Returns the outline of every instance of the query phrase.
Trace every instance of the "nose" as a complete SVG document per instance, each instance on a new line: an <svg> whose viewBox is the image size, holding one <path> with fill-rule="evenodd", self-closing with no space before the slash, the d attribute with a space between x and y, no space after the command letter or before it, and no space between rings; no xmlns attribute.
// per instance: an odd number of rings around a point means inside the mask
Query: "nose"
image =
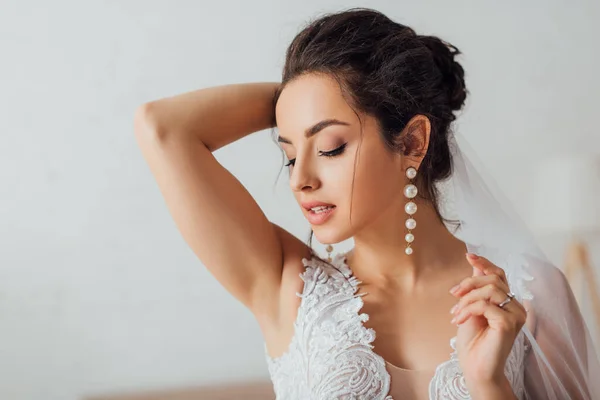
<svg viewBox="0 0 600 400"><path fill-rule="evenodd" d="M317 189L320 184L315 172L313 171L313 167L310 162L305 162L308 160L300 161L300 163L297 157L295 164L291 170L290 175L290 186L292 191L296 192L307 191L311 191Z"/></svg>

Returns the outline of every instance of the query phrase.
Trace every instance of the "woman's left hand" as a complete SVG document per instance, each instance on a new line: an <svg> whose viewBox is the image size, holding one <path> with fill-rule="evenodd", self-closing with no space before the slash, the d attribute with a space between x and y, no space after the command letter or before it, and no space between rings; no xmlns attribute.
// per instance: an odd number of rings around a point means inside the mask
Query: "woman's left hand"
<svg viewBox="0 0 600 400"><path fill-rule="evenodd" d="M468 386L476 385L505 384L506 380L504 369L507 358L512 348L515 338L525 323L527 314L525 309L515 297L501 308L499 304L506 300L510 291L505 272L484 257L472 258L467 255L467 259L473 267L473 276L465 279L450 292L455 296L460 299L452 311L455 317L452 322L458 324L457 340L456 344L459 362Z"/></svg>

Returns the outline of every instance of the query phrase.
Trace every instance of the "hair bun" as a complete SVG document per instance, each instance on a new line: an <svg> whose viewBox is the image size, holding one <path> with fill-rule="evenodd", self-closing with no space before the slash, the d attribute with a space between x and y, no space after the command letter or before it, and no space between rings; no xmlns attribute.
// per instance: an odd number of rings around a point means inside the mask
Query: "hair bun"
<svg viewBox="0 0 600 400"><path fill-rule="evenodd" d="M465 102L467 93L464 78L464 68L455 60L455 56L461 53L458 48L434 36L418 36L421 41L431 52L435 62L442 73L443 77L443 83L447 89L447 93L449 101L449 105L452 110L460 110Z"/></svg>

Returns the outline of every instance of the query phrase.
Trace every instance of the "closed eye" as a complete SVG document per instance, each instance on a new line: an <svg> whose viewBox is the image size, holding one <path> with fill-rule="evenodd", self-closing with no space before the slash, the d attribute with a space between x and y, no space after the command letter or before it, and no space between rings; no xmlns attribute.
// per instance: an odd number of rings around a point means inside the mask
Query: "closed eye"
<svg viewBox="0 0 600 400"><path fill-rule="evenodd" d="M334 157L343 153L348 143L344 143L344 144L337 148L333 150L329 151L319 151L319 154L328 157ZM289 161L285 166L289 167L290 166L294 166L295 164L296 159L294 158Z"/></svg>
<svg viewBox="0 0 600 400"><path fill-rule="evenodd" d="M331 157L342 154L344 150L347 145L347 143L344 143L344 144L337 148L333 150L325 152L321 151L319 153L325 156L330 157Z"/></svg>

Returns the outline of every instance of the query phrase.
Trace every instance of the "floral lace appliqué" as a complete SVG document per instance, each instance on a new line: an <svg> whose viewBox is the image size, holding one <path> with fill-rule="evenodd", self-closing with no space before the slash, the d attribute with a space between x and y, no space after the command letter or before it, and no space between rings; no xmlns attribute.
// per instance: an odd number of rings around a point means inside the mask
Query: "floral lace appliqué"
<svg viewBox="0 0 600 400"><path fill-rule="evenodd" d="M393 400L390 394L390 378L384 359L372 350L376 334L374 330L363 326L369 318L368 314L359 312L363 305L362 296L368 293L357 294L359 282L344 261L345 253L335 255L332 266L316 257L302 260L305 269L299 276L304 282L303 293L295 293L302 299L294 326L294 335L286 352L279 357L271 358L264 347L267 364L278 400ZM438 366L429 386L429 399L434 400L465 400L470 399L462 372L459 367L455 344L456 337L449 342L453 350L448 361ZM521 331L506 364L506 374L514 389L523 386L523 336Z"/></svg>

